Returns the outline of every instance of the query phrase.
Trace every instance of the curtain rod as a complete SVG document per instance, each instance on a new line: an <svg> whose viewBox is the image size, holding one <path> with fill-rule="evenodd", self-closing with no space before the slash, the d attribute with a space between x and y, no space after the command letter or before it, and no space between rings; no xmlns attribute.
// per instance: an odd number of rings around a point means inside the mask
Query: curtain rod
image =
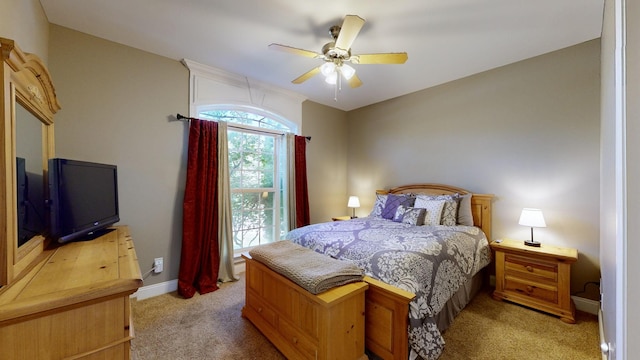
<svg viewBox="0 0 640 360"><path fill-rule="evenodd" d="M200 119L189 117L184 116L178 113L177 114L176 116L177 120L187 121L194 120L200 120ZM306 136L305 138L309 141L311 141L311 136ZM232 124L229 125L232 126ZM259 131L258 129L257 131Z"/></svg>

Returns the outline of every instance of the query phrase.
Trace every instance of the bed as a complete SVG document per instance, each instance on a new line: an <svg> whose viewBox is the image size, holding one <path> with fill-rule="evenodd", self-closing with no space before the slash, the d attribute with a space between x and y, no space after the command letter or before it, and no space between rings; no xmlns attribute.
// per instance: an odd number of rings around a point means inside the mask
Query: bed
<svg viewBox="0 0 640 360"><path fill-rule="evenodd" d="M365 281L370 284L366 294L365 319L365 345L372 356L386 359L438 359L444 347L442 333L451 323L453 319L481 288L484 275L483 269L490 263L491 253L488 245L491 234L491 203L493 195L472 193L459 187L437 184L415 184L377 191L374 209L369 217L310 225L293 230L285 237L293 242L338 259L355 263L365 271ZM426 225L419 226L414 217L415 213L427 215L423 219ZM393 210L392 202L399 202L392 219L388 218ZM404 200L414 198L410 206ZM450 213L456 205L454 216ZM404 218L397 215L404 211ZM427 208L423 213L421 207Z"/></svg>

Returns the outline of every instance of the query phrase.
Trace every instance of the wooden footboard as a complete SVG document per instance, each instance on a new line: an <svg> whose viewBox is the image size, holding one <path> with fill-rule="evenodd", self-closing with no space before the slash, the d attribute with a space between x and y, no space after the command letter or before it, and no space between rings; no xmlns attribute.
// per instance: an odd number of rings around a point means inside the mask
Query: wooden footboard
<svg viewBox="0 0 640 360"><path fill-rule="evenodd" d="M415 296L415 294L384 283L367 275L364 280L370 285L365 296L365 345L367 349L383 359L408 359L408 312L409 304Z"/></svg>
<svg viewBox="0 0 640 360"><path fill-rule="evenodd" d="M333 359L358 360L366 360L364 335L365 327L365 292L368 287L367 283L360 281L333 288L316 295L312 294L289 279L260 262L251 258L250 254L243 254L246 264L246 276L245 305L242 310L242 316L251 321L273 345L289 359L329 360Z"/></svg>

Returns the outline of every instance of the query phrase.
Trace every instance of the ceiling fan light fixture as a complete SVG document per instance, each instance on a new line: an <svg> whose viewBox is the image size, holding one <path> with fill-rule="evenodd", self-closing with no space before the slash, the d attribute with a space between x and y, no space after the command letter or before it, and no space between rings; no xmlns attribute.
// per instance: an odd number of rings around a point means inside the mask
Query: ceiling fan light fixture
<svg viewBox="0 0 640 360"><path fill-rule="evenodd" d="M338 76L338 72L334 72L325 77L325 82L329 84L334 85L337 83Z"/></svg>
<svg viewBox="0 0 640 360"><path fill-rule="evenodd" d="M347 80L351 79L355 73L355 69L349 65L348 64L344 64L340 67L340 71L345 78Z"/></svg>
<svg viewBox="0 0 640 360"><path fill-rule="evenodd" d="M408 60L405 52L399 53L351 54L351 46L365 23L364 19L356 15L346 15L341 26L336 24L330 28L330 34L333 41L326 43L322 48L322 52L316 52L273 43L269 45L269 49L281 51L316 59L321 59L325 63L315 67L292 81L295 84L299 84L320 73L325 76L325 82L332 85L336 85L336 96L341 87L343 76L350 88L356 88L361 86L362 82L353 67L345 64L347 62L357 65L364 64L403 64Z"/></svg>
<svg viewBox="0 0 640 360"><path fill-rule="evenodd" d="M320 66L320 70L322 74L326 77L328 77L336 73L336 65L332 62L326 62Z"/></svg>

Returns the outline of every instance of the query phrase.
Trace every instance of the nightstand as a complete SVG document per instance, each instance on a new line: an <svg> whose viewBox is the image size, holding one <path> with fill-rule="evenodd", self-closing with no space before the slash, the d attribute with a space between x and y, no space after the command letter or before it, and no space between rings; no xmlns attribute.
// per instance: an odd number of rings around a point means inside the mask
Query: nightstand
<svg viewBox="0 0 640 360"><path fill-rule="evenodd" d="M349 220L352 218L349 216L340 216L338 217L332 217L332 221L338 221Z"/></svg>
<svg viewBox="0 0 640 360"><path fill-rule="evenodd" d="M504 239L499 242L494 240L490 246L495 252L496 276L496 288L492 297L497 300L506 300L526 306L558 316L566 323L575 323L575 306L570 296L570 272L571 264L577 261L578 254L576 249L564 248L543 244L539 247L524 246L523 241Z"/></svg>

